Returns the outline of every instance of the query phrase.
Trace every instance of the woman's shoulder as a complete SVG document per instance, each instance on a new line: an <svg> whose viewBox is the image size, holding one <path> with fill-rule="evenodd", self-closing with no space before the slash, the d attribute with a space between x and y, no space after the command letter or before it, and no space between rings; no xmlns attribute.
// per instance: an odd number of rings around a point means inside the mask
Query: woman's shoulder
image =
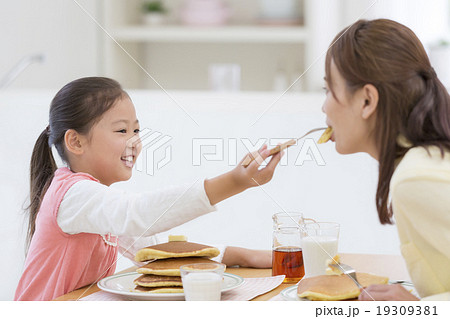
<svg viewBox="0 0 450 319"><path fill-rule="evenodd" d="M431 146L425 147L421 146L412 148L408 151L400 162L397 168L398 170L417 169L424 169L428 168L433 169L450 169L450 151L445 149L443 155L440 148L436 146Z"/></svg>
<svg viewBox="0 0 450 319"><path fill-rule="evenodd" d="M397 166L391 180L391 186L406 180L433 180L437 179L447 181L450 183L450 151L446 150L442 155L441 149L436 146L421 147L413 147L406 153Z"/></svg>

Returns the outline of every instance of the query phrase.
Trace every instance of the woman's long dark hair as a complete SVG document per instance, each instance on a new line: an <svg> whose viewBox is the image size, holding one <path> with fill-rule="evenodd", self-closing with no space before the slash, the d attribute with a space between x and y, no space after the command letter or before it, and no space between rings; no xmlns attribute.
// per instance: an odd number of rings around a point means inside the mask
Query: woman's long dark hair
<svg viewBox="0 0 450 319"><path fill-rule="evenodd" d="M379 177L376 195L376 205L381 224L392 223L392 210L389 204L389 186L395 167L395 160L405 154L409 148L398 144L396 139L401 133L414 147L421 146L427 147L433 145L439 147L443 157L445 150L450 150L450 95L437 77L421 42L409 28L392 20L379 19L370 21L360 20L342 31L336 36L327 52L326 61L326 73L327 83L331 85L330 65L332 60L347 83L348 92L352 93L367 84L372 84L378 89L379 99L376 114L376 129L375 133L376 145L379 152Z"/></svg>
<svg viewBox="0 0 450 319"><path fill-rule="evenodd" d="M27 208L29 218L27 240L27 246L29 246L36 227L36 219L41 203L42 199L52 180L57 167L53 156L51 147L54 145L59 155L64 162L68 163L65 150L64 137L67 130L72 129L81 134L88 134L92 126L100 119L103 114L113 106L116 101L122 98L126 94L122 89L119 83L111 79L100 77L88 77L73 81L64 86L56 95L51 102L49 116L49 126L41 133L36 142L32 154L30 168L30 204Z"/></svg>

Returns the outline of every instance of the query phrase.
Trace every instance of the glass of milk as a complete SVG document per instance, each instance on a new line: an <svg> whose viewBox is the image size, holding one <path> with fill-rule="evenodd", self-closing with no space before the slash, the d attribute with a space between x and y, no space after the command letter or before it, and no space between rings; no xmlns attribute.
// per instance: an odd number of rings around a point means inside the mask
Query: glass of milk
<svg viewBox="0 0 450 319"><path fill-rule="evenodd" d="M326 274L327 260L332 259L337 254L340 225L338 223L328 222L313 222L303 224L301 235L301 241L305 273L305 277L317 276Z"/></svg>
<svg viewBox="0 0 450 319"><path fill-rule="evenodd" d="M184 293L186 301L220 301L223 281L223 274L225 269L225 265L221 264L201 263L196 264L189 264L180 267L181 276L182 280Z"/></svg>

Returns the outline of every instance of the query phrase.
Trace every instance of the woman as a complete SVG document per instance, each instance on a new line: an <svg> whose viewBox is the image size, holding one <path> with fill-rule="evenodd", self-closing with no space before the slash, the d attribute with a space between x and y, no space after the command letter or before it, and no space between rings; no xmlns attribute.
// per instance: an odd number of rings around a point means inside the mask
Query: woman
<svg viewBox="0 0 450 319"><path fill-rule="evenodd" d="M379 161L379 178L376 195L376 206L381 224L392 224L395 217L401 243L401 251L416 289L422 299L450 299L450 100L450 95L436 76L421 42L410 29L392 20L380 19L371 21L360 20L338 34L327 52L326 61L326 99L322 108L327 116L327 124L333 128L332 140L336 141L336 150L342 154L366 152ZM418 300L415 296L399 285L376 285L366 288L360 295L360 300Z"/></svg>

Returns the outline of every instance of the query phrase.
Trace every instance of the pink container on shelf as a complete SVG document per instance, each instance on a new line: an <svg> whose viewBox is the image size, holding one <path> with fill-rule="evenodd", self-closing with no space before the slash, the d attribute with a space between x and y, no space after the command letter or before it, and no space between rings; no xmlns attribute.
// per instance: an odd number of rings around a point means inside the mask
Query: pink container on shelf
<svg viewBox="0 0 450 319"><path fill-rule="evenodd" d="M226 6L222 0L185 0L183 7L180 13L181 22L187 25L204 26L213 26L222 25L227 23L231 15L230 9Z"/></svg>

